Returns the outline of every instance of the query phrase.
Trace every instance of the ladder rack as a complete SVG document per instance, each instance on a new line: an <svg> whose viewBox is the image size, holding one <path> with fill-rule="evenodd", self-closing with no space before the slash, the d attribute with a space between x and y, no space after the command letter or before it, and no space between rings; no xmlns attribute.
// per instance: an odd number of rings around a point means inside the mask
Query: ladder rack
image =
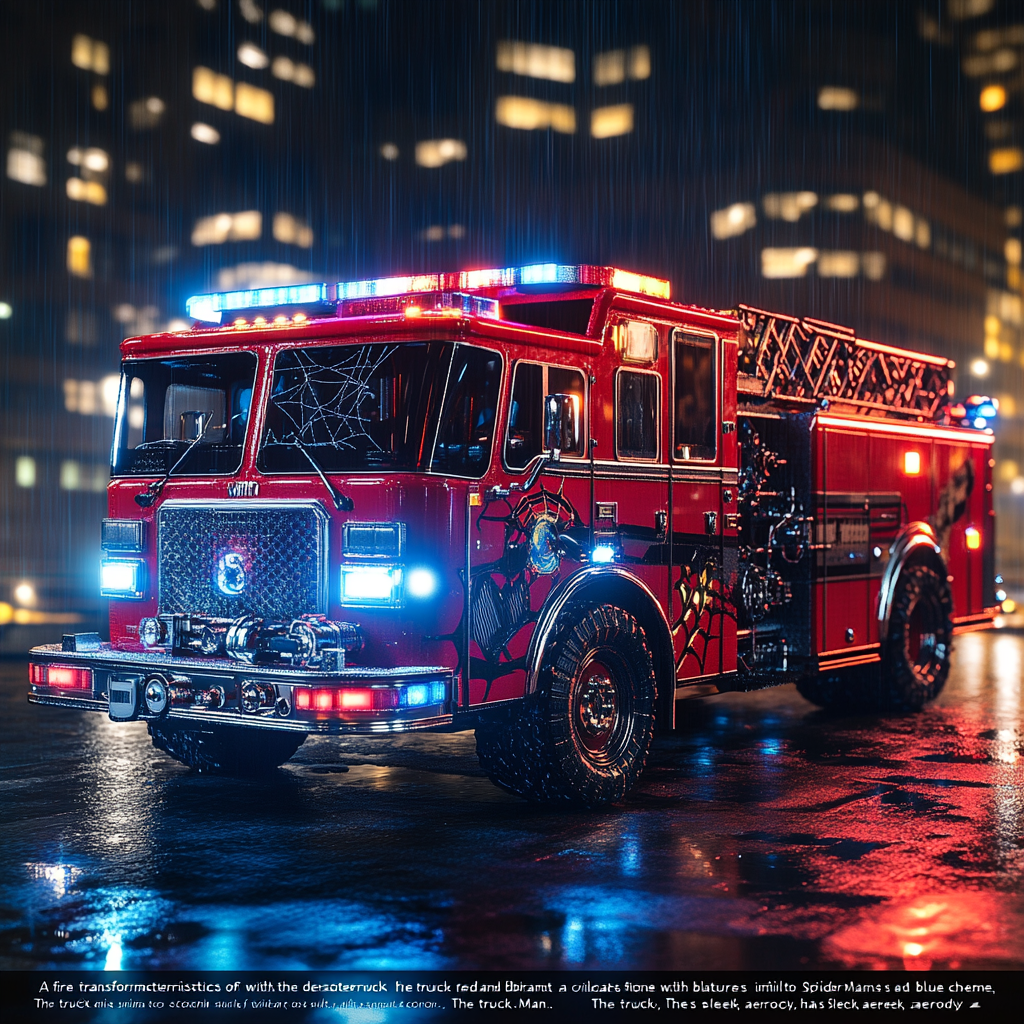
<svg viewBox="0 0 1024 1024"><path fill-rule="evenodd" d="M765 398L775 397L817 404L824 399L892 417L939 421L950 400L951 383L950 372L956 364L951 360L857 339L852 329L809 318L800 319L741 304L736 309L743 328L740 340L739 371L756 377Z"/></svg>

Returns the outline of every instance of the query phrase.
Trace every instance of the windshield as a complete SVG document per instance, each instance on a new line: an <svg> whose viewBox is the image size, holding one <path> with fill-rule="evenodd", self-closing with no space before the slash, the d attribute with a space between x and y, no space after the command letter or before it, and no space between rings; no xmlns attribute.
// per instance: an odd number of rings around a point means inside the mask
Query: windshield
<svg viewBox="0 0 1024 1024"><path fill-rule="evenodd" d="M305 448L324 472L425 470L459 476L481 477L490 462L502 362L498 354L467 345L436 341L314 347L281 351L276 358L258 467L265 472L310 472L310 463L301 449Z"/></svg>
<svg viewBox="0 0 1024 1024"><path fill-rule="evenodd" d="M252 352L213 355L124 361L112 453L112 475L160 475L171 469L192 443L201 438L176 472L181 475L234 474L240 466L256 371L256 357Z"/></svg>

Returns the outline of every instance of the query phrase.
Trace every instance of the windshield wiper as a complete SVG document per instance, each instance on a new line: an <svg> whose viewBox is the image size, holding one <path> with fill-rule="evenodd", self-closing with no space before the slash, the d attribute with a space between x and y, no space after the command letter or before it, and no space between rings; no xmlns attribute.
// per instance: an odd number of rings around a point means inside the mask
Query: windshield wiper
<svg viewBox="0 0 1024 1024"><path fill-rule="evenodd" d="M135 495L134 500L141 507L146 508L151 507L169 479L184 462L205 436L210 426L210 421L206 421L198 435L191 441L186 449L173 465L167 471L161 480L149 484L146 490ZM218 429L226 429L226 424L222 424Z"/></svg>
<svg viewBox="0 0 1024 1024"><path fill-rule="evenodd" d="M277 443L295 447L300 450L312 466L330 494L337 510L344 511L352 511L355 507L352 499L342 494L331 484L318 461L314 457L306 445L293 434L289 440Z"/></svg>

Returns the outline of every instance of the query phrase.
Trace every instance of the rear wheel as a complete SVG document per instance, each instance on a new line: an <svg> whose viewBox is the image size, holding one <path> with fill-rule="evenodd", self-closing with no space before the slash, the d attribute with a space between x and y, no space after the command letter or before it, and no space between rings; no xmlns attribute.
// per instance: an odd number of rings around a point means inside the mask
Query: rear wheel
<svg viewBox="0 0 1024 1024"><path fill-rule="evenodd" d="M948 582L931 568L919 564L902 570L895 587L887 634L882 644L882 664L819 674L799 681L796 687L807 700L827 708L847 707L873 711L916 711L939 694L948 676L952 643L952 601Z"/></svg>
<svg viewBox="0 0 1024 1024"><path fill-rule="evenodd" d="M253 728L163 720L147 723L153 745L180 762L201 772L235 775L247 775L267 773L287 761L305 741L306 733L280 732Z"/></svg>
<svg viewBox="0 0 1024 1024"><path fill-rule="evenodd" d="M949 672L952 641L952 601L948 582L927 566L915 566L902 571L896 586L885 645L878 705L884 709L917 710L938 695L944 685Z"/></svg>
<svg viewBox="0 0 1024 1024"><path fill-rule="evenodd" d="M653 731L656 691L653 657L642 629L635 617L622 609L605 603L564 618L547 644L536 691L510 713L481 723L476 732L479 761L495 784L533 801L580 804L591 808L623 798L644 769Z"/></svg>

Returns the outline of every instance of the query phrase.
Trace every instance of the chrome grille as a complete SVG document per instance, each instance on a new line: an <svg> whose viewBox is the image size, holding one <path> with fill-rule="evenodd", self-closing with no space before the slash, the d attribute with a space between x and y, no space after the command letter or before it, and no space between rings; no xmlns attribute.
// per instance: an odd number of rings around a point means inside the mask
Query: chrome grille
<svg viewBox="0 0 1024 1024"><path fill-rule="evenodd" d="M271 620L290 619L306 613L327 613L327 516L319 504L281 504L269 502L210 502L196 503L167 501L158 513L158 553L159 609L161 613L191 613L234 618L244 613Z"/></svg>

